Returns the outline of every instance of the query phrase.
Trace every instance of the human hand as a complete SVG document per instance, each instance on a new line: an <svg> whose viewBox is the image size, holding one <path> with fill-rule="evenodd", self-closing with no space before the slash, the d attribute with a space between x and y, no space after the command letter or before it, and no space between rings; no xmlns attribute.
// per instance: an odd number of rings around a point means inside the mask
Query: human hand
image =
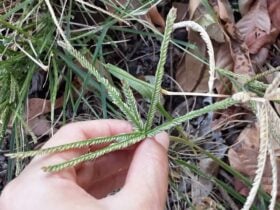
<svg viewBox="0 0 280 210"><path fill-rule="evenodd" d="M96 160L87 162L75 167L66 169L56 173L45 173L41 168L45 166L59 163L79 156L87 151L87 149L77 149L49 155L35 157L19 176L9 183L2 193L0 200L0 210L7 210L103 210L160 210L164 209L167 193L168 168L167 151L169 140L167 133L161 133L152 139L147 139L136 146L123 150L110 153ZM67 125L60 129L44 146L44 148L70 143L74 140L82 140L102 136L109 136L131 132L132 128L128 122L117 120L97 120L93 121L80 122ZM109 193L122 187L118 193L110 196L105 196Z"/></svg>

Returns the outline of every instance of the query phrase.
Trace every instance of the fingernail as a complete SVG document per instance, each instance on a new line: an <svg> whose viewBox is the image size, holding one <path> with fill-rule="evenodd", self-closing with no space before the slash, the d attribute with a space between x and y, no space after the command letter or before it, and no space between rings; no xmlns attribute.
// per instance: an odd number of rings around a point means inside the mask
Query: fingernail
<svg viewBox="0 0 280 210"><path fill-rule="evenodd" d="M155 141L156 141L160 144L167 150L168 150L169 144L169 136L166 132L162 132L160 133L159 133L154 137Z"/></svg>

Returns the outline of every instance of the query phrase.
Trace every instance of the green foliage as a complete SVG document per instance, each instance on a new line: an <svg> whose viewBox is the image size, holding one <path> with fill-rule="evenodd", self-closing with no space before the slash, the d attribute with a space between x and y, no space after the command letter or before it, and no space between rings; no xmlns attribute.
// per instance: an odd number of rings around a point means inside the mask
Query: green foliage
<svg viewBox="0 0 280 210"><path fill-rule="evenodd" d="M97 80L99 82L105 86L108 92L109 97L110 97L112 102L119 107L122 112L124 113L128 120L132 122L136 127L136 128L141 129L141 123L140 123L135 115L126 103L122 100L121 95L118 89L112 86L108 80L100 74L96 68L78 51L71 46L68 45L61 42L60 41L60 46L64 48L66 50L77 59L84 68L88 69L88 70Z"/></svg>
<svg viewBox="0 0 280 210"><path fill-rule="evenodd" d="M45 15L40 16L38 19L38 26L31 23L25 24L25 26L21 27L25 15L19 16L17 24L11 24L2 18L4 17L7 19L13 13L8 13L0 18L0 24L4 25L7 29L5 37L1 37L0 42L1 42L0 49L2 52L2 59L0 62L0 129L1 132L0 137L0 145L1 145L9 122L12 116L15 118L22 115L21 113L23 109L23 102L25 101L31 79L27 77L34 71L37 64L30 60L26 54L21 51L22 48L27 53L36 59L44 61L48 58L48 54L50 51L52 43L51 36L55 29L49 17ZM13 8L14 11L22 9L24 14L32 8L32 3L27 4L28 0ZM28 33L33 32L32 38ZM41 3L36 3L35 7L39 5ZM44 22L39 21L44 18Z"/></svg>
<svg viewBox="0 0 280 210"><path fill-rule="evenodd" d="M93 65L79 52L73 48L73 47L63 43L59 43L64 49L77 59L84 68L88 69L91 74L94 75L98 82L99 82L105 86L113 103L118 106L125 115L135 126L135 132L131 134L123 134L118 136L97 138L68 144L56 147L33 151L11 154L8 156L16 158L23 158L31 156L63 151L75 148L79 148L107 142L111 143L105 148L92 152L86 154L68 161L56 165L43 167L47 171L58 171L68 167L74 166L82 162L94 159L107 153L127 147L136 143L148 137L151 137L162 131L167 130L195 117L199 116L218 109L223 109L238 102L232 99L227 99L208 106L202 109L190 112L185 115L172 120L152 129L151 127L156 109L159 99L164 68L167 50L171 35L172 30L172 26L176 17L176 10L172 8L167 17L167 22L162 44L159 64L158 65L156 75L156 82L153 88L153 93L149 113L146 121L144 125L142 123L133 94L129 87L128 83L124 81L123 88L123 92L127 101L123 100L119 91L109 83L109 81L101 75Z"/></svg>

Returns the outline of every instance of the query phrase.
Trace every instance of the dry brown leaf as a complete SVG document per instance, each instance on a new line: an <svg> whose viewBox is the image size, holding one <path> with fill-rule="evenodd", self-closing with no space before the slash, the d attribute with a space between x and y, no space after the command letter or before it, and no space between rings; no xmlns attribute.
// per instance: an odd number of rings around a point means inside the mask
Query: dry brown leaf
<svg viewBox="0 0 280 210"><path fill-rule="evenodd" d="M228 0L217 0L216 2L212 2L213 9L215 10L218 15L219 18L225 22L230 23L228 22L234 23L234 17L232 9L230 4Z"/></svg>
<svg viewBox="0 0 280 210"><path fill-rule="evenodd" d="M153 25L158 26L162 28L166 27L165 26L165 22L163 18L158 11L157 7L156 6L152 6L148 11L147 16L148 20L150 20L150 21Z"/></svg>
<svg viewBox="0 0 280 210"><path fill-rule="evenodd" d="M217 67L229 70L239 74L244 74L242 75L250 76L254 75L254 72L249 53L247 46L241 41L232 39L227 43L221 44L217 51L216 56L216 65ZM230 89L230 85L227 79L222 79L224 80L216 81L216 86L218 93L223 94L229 94L231 93ZM234 33L237 34L239 33Z"/></svg>
<svg viewBox="0 0 280 210"><path fill-rule="evenodd" d="M247 36L245 41L249 49L249 51L251 54L255 54L259 52L261 49L262 48L274 43L276 39L279 34L279 30L275 28L273 28L268 34L263 31L259 29L256 29L254 34L252 33L251 33Z"/></svg>
<svg viewBox="0 0 280 210"><path fill-rule="evenodd" d="M259 144L259 129L258 127L254 125L255 126L245 128L241 133L237 139L236 141L237 143L229 150L228 155L230 165L238 171L244 174L248 175L253 176L257 167L256 165L257 161L258 152Z"/></svg>
<svg viewBox="0 0 280 210"><path fill-rule="evenodd" d="M244 16L250 9L254 3L255 2L257 1L251 0L239 0L238 2L239 6L239 10L242 16Z"/></svg>
<svg viewBox="0 0 280 210"><path fill-rule="evenodd" d="M217 51L215 59L216 61L216 66L219 68L225 69L229 71L232 71L239 74L242 74L248 77L249 76L253 76L254 74L253 66L252 65L248 50L245 44L238 44L238 43L234 41L230 41L230 43L225 43L221 45L220 46L216 51ZM215 87L218 93L221 94L231 94L236 90L232 90L232 85L230 81L225 77L219 78L221 77L217 76L218 79L215 82Z"/></svg>
<svg viewBox="0 0 280 210"><path fill-rule="evenodd" d="M223 29L223 28L219 22L217 22L216 18L211 15L207 13L207 11L203 5L202 3L197 9L199 11L194 14L198 17L196 20L199 24L205 27L205 29L212 40L214 40L219 43L224 43L225 41L225 35L226 35ZM227 10L228 6L231 7L224 4L229 3L225 0L221 0L224 2L219 1L221 2L212 1L211 4L218 15L222 15L225 20L224 21L231 18L229 18L230 14L227 14ZM197 15L200 14L200 16Z"/></svg>
<svg viewBox="0 0 280 210"><path fill-rule="evenodd" d="M216 201L209 197L204 198L201 202L202 203L200 203L194 207L197 210L215 210L220 209Z"/></svg>
<svg viewBox="0 0 280 210"><path fill-rule="evenodd" d="M251 55L252 65L253 63L254 67L263 65L268 55L268 51L267 47L274 42L279 33L279 29L271 29L271 25L270 18L268 12L267 4L266 0L261 0L259 1L254 1L254 4L244 17L239 21L236 25L240 32L248 48ZM279 14L274 14L273 11L280 10L272 7L272 1L267 1L270 3L271 11L270 15L279 16ZM278 22L280 21L275 21Z"/></svg>
<svg viewBox="0 0 280 210"><path fill-rule="evenodd" d="M215 54L216 58L216 66L219 68L225 69L231 71L233 68L233 60L231 54L230 45L226 43L218 46L220 47L217 49Z"/></svg>
<svg viewBox="0 0 280 210"><path fill-rule="evenodd" d="M278 0L269 0L267 1L268 5L268 12L273 26L276 27L279 31L280 29L280 1Z"/></svg>
<svg viewBox="0 0 280 210"><path fill-rule="evenodd" d="M250 57L249 52L249 51L246 44L245 43L233 42L232 43L232 54L234 62L234 64L233 71L238 74L240 74L252 76L255 74L253 68Z"/></svg>
<svg viewBox="0 0 280 210"><path fill-rule="evenodd" d="M190 20L194 19L194 16L197 11L198 11L198 7L200 6L201 2L201 0L190 0L189 3L189 12L190 14L189 19L192 19Z"/></svg>
<svg viewBox="0 0 280 210"><path fill-rule="evenodd" d="M41 136L49 134L51 130L51 125L50 121L46 119L46 117L42 115L34 118L28 121L28 125L31 130L35 136ZM53 132L56 132L56 129L54 129Z"/></svg>
<svg viewBox="0 0 280 210"><path fill-rule="evenodd" d="M232 71L233 67L233 59L231 55L230 45L226 43L222 44L221 44L218 49L216 49L215 57L216 67L230 71ZM215 82L215 87L217 91L217 93L222 94L231 94L231 90L232 86L230 80L225 77L219 77L219 75L217 75L217 79Z"/></svg>
<svg viewBox="0 0 280 210"><path fill-rule="evenodd" d="M49 100L37 98L32 98L28 100L26 115L28 125L32 131L36 136L40 136L46 134L49 130L50 132L51 125L49 121L43 116L42 115L50 112L51 110L51 101ZM63 106L63 97L61 97L56 100L54 109L56 109Z"/></svg>
<svg viewBox="0 0 280 210"><path fill-rule="evenodd" d="M216 41L218 43L223 43L225 42L225 38L223 30L221 26L219 26L221 25L217 23L213 23L209 25L208 25L206 29L207 32L211 39Z"/></svg>
<svg viewBox="0 0 280 210"><path fill-rule="evenodd" d="M257 159L259 151L259 129L257 125L253 125L255 126L245 128L238 137L237 142L228 152L228 158L231 166L238 171L252 179L254 178L257 165ZM262 180L262 187L266 192L270 193L272 185L272 171L270 163L267 157L267 162L265 168ZM278 158L277 157L278 173L278 177L280 177L280 148L278 144L274 145L275 154ZM239 188L238 190L244 194L248 192L242 184L236 181L236 187ZM280 184L278 181L278 195L280 195Z"/></svg>
<svg viewBox="0 0 280 210"><path fill-rule="evenodd" d="M191 55L190 54L186 54L184 58L180 64L179 65L176 74L176 80L180 85L184 91L186 91L207 92L208 88L208 81L209 75L205 65L200 61L195 58ZM201 57L205 57L206 55L206 46L205 44L197 32L190 31L188 39L190 43L194 44L199 47L199 53L203 56L198 56ZM197 55L197 51L193 50L189 50L193 53Z"/></svg>
<svg viewBox="0 0 280 210"><path fill-rule="evenodd" d="M192 202L194 205L198 205L202 203L204 199L208 197L212 191L213 187L213 183L208 179L203 177L196 177L192 179L192 183L191 192ZM219 166L213 159L209 158L204 158L200 160L199 163L198 167L199 167L201 171L208 175L212 176L216 176L218 172L219 168Z"/></svg>
<svg viewBox="0 0 280 210"><path fill-rule="evenodd" d="M253 64L255 70L258 66L262 66L266 61L269 54L269 52L268 48L261 48L258 53L250 56L252 64Z"/></svg>
<svg viewBox="0 0 280 210"><path fill-rule="evenodd" d="M172 5L173 7L177 9L177 14L175 22L177 22L187 20L188 11L189 5L187 3L175 2Z"/></svg>
<svg viewBox="0 0 280 210"><path fill-rule="evenodd" d="M231 38L239 40L240 39L240 35L239 34L237 29L236 31L235 21L232 8L228 0L214 0L210 2L214 10L217 14L218 18L221 20L219 25L222 26L223 26L224 31L223 32L228 43L230 40L229 41L230 36Z"/></svg>
<svg viewBox="0 0 280 210"><path fill-rule="evenodd" d="M232 37L235 39L237 38L235 32L236 34L235 24L234 26L235 21L234 18L233 11L230 4L228 0L217 0L215 1L211 1L211 4L214 10L221 21L221 23L217 24L221 29L218 33L222 34L227 42L229 42L229 38Z"/></svg>
<svg viewBox="0 0 280 210"><path fill-rule="evenodd" d="M265 38L268 34L263 30L259 28L255 28L254 31L253 31L247 35L245 39L245 43L246 43L250 53L252 54L256 54L260 49L261 48L266 44L262 42L266 41L265 40Z"/></svg>
<svg viewBox="0 0 280 210"><path fill-rule="evenodd" d="M267 4L266 0L259 0L261 1L256 1L254 5L243 17L236 25L249 49L250 53L251 52L251 48L254 43L256 42L263 36L270 33L271 27L270 19L268 13L267 8Z"/></svg>
<svg viewBox="0 0 280 210"><path fill-rule="evenodd" d="M231 38L227 47L228 48L227 53L223 57L220 52L216 58L218 64L221 63L227 63L227 67L231 67L231 66L228 62L230 62L230 56L232 57L232 71L236 73L245 75L249 76L253 76L255 73L253 66L253 64L260 65L264 62L267 56L268 51L262 47L268 43L268 35L270 31L270 22L266 8L266 2L262 0L255 3L251 9L235 26L231 23L227 23L225 29ZM222 47L220 51L225 51L226 47ZM250 52L255 54L250 58ZM227 62L221 62L224 58ZM259 45L254 45L259 41ZM254 36L254 39L251 37Z"/></svg>
<svg viewBox="0 0 280 210"><path fill-rule="evenodd" d="M27 117L28 119L32 119L33 118L50 112L51 110L51 101L49 100L38 98L30 98L32 99L28 99L27 110ZM63 97L61 97L57 99L55 103L55 109L61 107L63 104Z"/></svg>
<svg viewBox="0 0 280 210"><path fill-rule="evenodd" d="M215 54L216 62L216 66L220 68L227 69L227 70L236 72L236 73L248 75L249 74L253 75L253 70L249 54L247 47L243 43L240 32L237 28L234 23L234 18L232 10L228 1L226 0L218 0L212 3L214 9L218 15L224 28L224 31L222 31L226 41L226 43L221 44L216 47L216 56ZM231 87L230 83L227 79L223 78L223 79L219 78L215 84L216 89L219 94L231 94Z"/></svg>
<svg viewBox="0 0 280 210"><path fill-rule="evenodd" d="M232 47L231 40L232 39L234 40L239 38L236 28L234 24L234 19L233 12L229 3L227 0L218 0L214 1L211 1L213 8L216 12L220 20L222 20L220 26L224 26L223 27L222 33L225 39L225 42L220 44L215 47L215 58L216 66L219 68L225 69L231 71L233 70L234 64ZM220 79L218 75L218 79L215 82L215 87L218 93L221 94L231 94L231 82L226 78L225 77L221 78Z"/></svg>

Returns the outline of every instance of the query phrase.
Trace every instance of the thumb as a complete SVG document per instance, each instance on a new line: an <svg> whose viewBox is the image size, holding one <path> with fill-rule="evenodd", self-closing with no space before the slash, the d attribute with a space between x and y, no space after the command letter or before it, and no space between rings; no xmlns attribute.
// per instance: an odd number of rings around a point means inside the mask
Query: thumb
<svg viewBox="0 0 280 210"><path fill-rule="evenodd" d="M168 160L167 151L169 143L169 138L166 132L162 132L153 138L149 138L143 141L137 148L128 172L124 187L116 196L112 196L115 204L122 210L130 209L139 210L137 209L154 210L160 210L164 209L167 194L168 180Z"/></svg>

